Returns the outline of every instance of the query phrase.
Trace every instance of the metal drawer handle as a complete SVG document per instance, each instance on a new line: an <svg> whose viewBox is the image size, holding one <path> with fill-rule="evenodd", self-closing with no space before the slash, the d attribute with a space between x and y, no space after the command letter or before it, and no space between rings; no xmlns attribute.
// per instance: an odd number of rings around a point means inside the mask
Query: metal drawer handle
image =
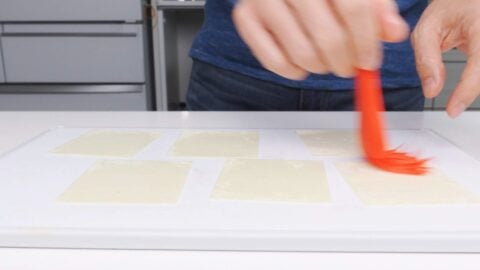
<svg viewBox="0 0 480 270"><path fill-rule="evenodd" d="M136 93L140 93L144 90L142 86L137 84L127 85L129 84L117 85L104 85L100 84L90 85L78 85L60 84L42 85L20 84L8 84L6 85L0 85L0 94L117 94Z"/></svg>
<svg viewBox="0 0 480 270"><path fill-rule="evenodd" d="M109 32L87 33L77 33L65 32L45 33L23 32L14 32L10 33L3 33L2 36L5 37L136 37L138 34L134 32L118 33Z"/></svg>

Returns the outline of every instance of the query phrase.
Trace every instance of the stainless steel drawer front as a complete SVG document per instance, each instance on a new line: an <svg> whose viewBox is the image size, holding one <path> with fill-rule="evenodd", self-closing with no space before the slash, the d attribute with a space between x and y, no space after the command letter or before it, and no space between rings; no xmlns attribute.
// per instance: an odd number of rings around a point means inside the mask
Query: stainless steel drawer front
<svg viewBox="0 0 480 270"><path fill-rule="evenodd" d="M3 59L3 52L2 47L1 36L3 29L2 25L0 23L0 83L4 83L5 81L5 72L3 64L4 60Z"/></svg>
<svg viewBox="0 0 480 270"><path fill-rule="evenodd" d="M5 110L27 110L31 111L40 110L52 110L69 111L73 110L88 111L104 111L106 110L127 111L131 110L140 111L148 110L147 93L144 85L85 85L81 86L59 85L34 85L30 86L26 85L0 85L0 111Z"/></svg>
<svg viewBox="0 0 480 270"><path fill-rule="evenodd" d="M142 10L143 0L0 0L0 21L5 21L12 22L19 21L23 22L44 21L137 21L142 19Z"/></svg>
<svg viewBox="0 0 480 270"><path fill-rule="evenodd" d="M23 24L19 25L11 24L5 24L2 39L6 77L7 83L145 83L143 41L143 31L141 25L109 25L43 24Z"/></svg>
<svg viewBox="0 0 480 270"><path fill-rule="evenodd" d="M105 85L40 85L16 85L9 84L0 86L0 94L115 94L140 93L144 92L144 86L134 85L115 85L111 84Z"/></svg>

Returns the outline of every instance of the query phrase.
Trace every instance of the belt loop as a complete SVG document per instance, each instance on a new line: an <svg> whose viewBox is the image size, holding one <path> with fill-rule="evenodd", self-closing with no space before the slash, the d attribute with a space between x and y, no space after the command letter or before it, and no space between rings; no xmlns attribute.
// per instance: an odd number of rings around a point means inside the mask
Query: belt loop
<svg viewBox="0 0 480 270"><path fill-rule="evenodd" d="M304 89L299 89L300 93L299 97L298 108L299 111L303 111L304 103L303 105L304 101Z"/></svg>

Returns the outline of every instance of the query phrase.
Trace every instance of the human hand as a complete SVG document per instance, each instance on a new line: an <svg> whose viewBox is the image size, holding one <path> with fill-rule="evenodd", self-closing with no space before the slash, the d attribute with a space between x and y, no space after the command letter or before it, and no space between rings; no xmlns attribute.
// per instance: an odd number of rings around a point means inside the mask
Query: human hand
<svg viewBox="0 0 480 270"><path fill-rule="evenodd" d="M415 50L417 69L421 78L425 96L428 98L434 98L440 93L445 83L445 69L442 59L442 53L456 47L466 55L468 60L459 83L456 87L447 104L447 111L450 116L455 118L471 105L480 94L480 1L476 0L434 0L424 13L412 35L412 43Z"/></svg>
<svg viewBox="0 0 480 270"><path fill-rule="evenodd" d="M284 77L297 80L303 79L310 73L316 73L323 74L331 72L339 76L346 77L355 76L355 67L372 70L378 69L381 65L382 59L382 41L397 42L406 39L408 35L408 26L399 14L398 9L394 0L239 0L233 11L233 20L240 35L252 51L261 64L267 69Z"/></svg>

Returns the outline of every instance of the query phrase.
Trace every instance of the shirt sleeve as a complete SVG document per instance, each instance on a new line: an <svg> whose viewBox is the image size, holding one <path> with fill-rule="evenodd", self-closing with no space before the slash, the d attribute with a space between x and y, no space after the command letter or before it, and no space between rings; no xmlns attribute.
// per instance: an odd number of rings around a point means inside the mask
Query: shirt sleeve
<svg viewBox="0 0 480 270"><path fill-rule="evenodd" d="M227 1L233 5L235 5L236 4L238 0L229 0Z"/></svg>

